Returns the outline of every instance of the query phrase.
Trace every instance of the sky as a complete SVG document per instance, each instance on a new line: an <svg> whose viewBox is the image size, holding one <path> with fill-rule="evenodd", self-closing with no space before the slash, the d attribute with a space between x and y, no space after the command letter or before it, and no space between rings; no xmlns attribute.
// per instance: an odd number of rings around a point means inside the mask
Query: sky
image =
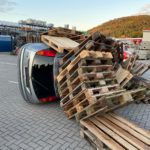
<svg viewBox="0 0 150 150"><path fill-rule="evenodd" d="M56 26L64 26L65 24L69 24L71 29L72 26L76 26L78 30L87 30L103 23L110 20L121 17L135 15L140 14L146 14L150 15L150 0L123 0L125 1L119 0L0 0L0 20L8 21L17 22L20 20L25 20L29 18L46 21L48 23L52 23Z"/></svg>

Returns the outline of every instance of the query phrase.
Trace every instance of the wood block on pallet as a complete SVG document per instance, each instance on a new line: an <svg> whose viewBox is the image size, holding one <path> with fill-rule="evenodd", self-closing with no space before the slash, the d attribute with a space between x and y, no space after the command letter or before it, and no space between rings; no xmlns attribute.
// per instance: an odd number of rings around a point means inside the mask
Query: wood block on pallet
<svg viewBox="0 0 150 150"><path fill-rule="evenodd" d="M44 43L60 53L63 53L65 49L66 50L69 51L78 46L79 44L76 42L68 38L64 37L58 37L50 36L42 35L42 39L41 37L42 42L44 42Z"/></svg>
<svg viewBox="0 0 150 150"><path fill-rule="evenodd" d="M112 113L110 113L107 115L98 117L94 117L86 120L82 120L80 121L82 132L87 131L94 136L97 140L102 142L107 148L114 150L119 150L124 149L135 150L139 149L146 150L150 149L150 132L142 129L136 126L136 125L121 117ZM100 145L95 145L99 147L97 148L103 148L98 146ZM89 142L94 142L93 139ZM81 133L84 134L86 133Z"/></svg>

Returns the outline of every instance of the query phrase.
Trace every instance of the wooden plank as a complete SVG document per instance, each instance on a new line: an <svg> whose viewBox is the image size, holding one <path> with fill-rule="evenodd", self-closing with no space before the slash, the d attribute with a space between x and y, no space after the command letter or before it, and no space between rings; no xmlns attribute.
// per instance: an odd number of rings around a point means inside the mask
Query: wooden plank
<svg viewBox="0 0 150 150"><path fill-rule="evenodd" d="M64 37L58 37L50 36L42 35L41 39L42 41L43 42L54 49L55 50L59 52L59 53L63 53L65 51L63 50L67 50L69 51L74 48L78 46L79 44L76 42L68 38Z"/></svg>
<svg viewBox="0 0 150 150"><path fill-rule="evenodd" d="M99 139L106 145L111 149L114 150L126 150L116 142L110 137L106 134L100 130L100 129L93 125L93 123L88 120L84 121L80 121L80 124L84 126L85 127Z"/></svg>
<svg viewBox="0 0 150 150"><path fill-rule="evenodd" d="M65 76L68 71L66 70L68 69L64 69L57 77L57 81L60 82Z"/></svg>
<svg viewBox="0 0 150 150"><path fill-rule="evenodd" d="M98 120L110 129L114 131L116 133L123 138L136 147L141 150L149 150L150 148L150 147L145 144L133 136L127 132L122 128L118 126L117 126L110 121L103 117L99 118L100 117L96 117L97 121Z"/></svg>
<svg viewBox="0 0 150 150"><path fill-rule="evenodd" d="M106 133L108 135L114 140L125 148L131 150L137 150L137 148L136 148L131 144L129 143L116 133L112 130L110 129L95 118L90 118L89 120L95 124L95 126L96 126Z"/></svg>
<svg viewBox="0 0 150 150"><path fill-rule="evenodd" d="M117 125L118 126L119 126L129 133L134 136L141 141L147 144L148 145L150 145L150 139L147 138L138 132L135 131L134 128L132 128L121 122L115 118L114 118L110 115L109 114L104 117L106 118L110 121Z"/></svg>
<svg viewBox="0 0 150 150"><path fill-rule="evenodd" d="M131 122L130 122L126 119L117 115L114 113L109 113L111 116L115 118L121 122L125 124L129 127L133 129L137 132L138 132L143 135L149 139L150 139L150 132L143 129L139 127Z"/></svg>

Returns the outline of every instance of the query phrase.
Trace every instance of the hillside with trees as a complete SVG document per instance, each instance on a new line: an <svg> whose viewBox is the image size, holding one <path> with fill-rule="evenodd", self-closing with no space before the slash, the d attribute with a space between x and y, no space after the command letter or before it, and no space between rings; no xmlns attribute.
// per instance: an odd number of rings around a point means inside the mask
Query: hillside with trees
<svg viewBox="0 0 150 150"><path fill-rule="evenodd" d="M119 18L109 21L98 26L93 28L88 31L90 34L94 32L99 31L105 35L113 37L118 37L122 38L127 37L135 38L138 37L142 37L143 29L145 29L150 28L150 16L148 15L140 15L138 16L132 16Z"/></svg>

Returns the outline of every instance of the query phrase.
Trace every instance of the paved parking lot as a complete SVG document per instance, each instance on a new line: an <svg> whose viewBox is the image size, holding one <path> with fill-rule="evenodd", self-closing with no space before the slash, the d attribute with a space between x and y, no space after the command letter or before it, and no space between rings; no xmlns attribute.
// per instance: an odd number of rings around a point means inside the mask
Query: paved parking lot
<svg viewBox="0 0 150 150"><path fill-rule="evenodd" d="M93 149L85 140L80 138L79 131L78 123L75 122L75 120L68 120L63 112L59 106L59 102L55 102L43 105L34 105L26 103L22 98L19 91L18 86L16 65L17 57L15 56L4 55L0 54L0 150L34 150L32 149L39 150L91 150ZM150 130L150 105L141 104L135 105L137 104L132 104L117 111L117 112L129 119L135 122L142 127Z"/></svg>

